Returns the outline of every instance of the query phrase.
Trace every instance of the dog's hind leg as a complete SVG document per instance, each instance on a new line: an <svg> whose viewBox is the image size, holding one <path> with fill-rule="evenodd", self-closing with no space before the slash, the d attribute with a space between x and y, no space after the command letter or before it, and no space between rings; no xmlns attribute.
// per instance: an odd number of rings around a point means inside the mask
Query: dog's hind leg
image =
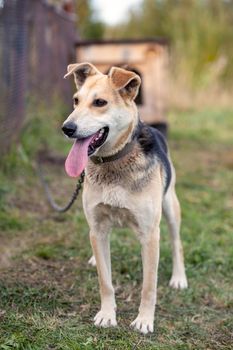
<svg viewBox="0 0 233 350"><path fill-rule="evenodd" d="M180 234L181 214L180 205L178 199L176 195L175 188L174 184L172 183L164 197L163 202L163 213L166 219L169 228L172 246L173 260L173 265L172 276L169 285L174 288L187 288L188 285L186 276L185 271L183 253L182 243L180 238Z"/></svg>
<svg viewBox="0 0 233 350"><path fill-rule="evenodd" d="M89 260L88 259L88 264L94 267L96 266L96 260L94 255L93 254Z"/></svg>
<svg viewBox="0 0 233 350"><path fill-rule="evenodd" d="M108 233L98 232L98 233L91 231L90 234L90 239L93 251L95 257L98 274L99 283L100 287L101 305L101 310L95 315L94 322L96 326L106 327L113 326L117 326L116 317L116 310L115 295L113 285L112 287L111 269L110 250L109 235Z"/></svg>

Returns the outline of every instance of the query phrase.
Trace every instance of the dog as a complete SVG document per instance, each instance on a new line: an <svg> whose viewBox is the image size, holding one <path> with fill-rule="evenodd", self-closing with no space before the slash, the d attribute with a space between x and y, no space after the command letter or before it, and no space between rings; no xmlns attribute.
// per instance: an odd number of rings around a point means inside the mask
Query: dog
<svg viewBox="0 0 233 350"><path fill-rule="evenodd" d="M173 257L173 267L170 287L184 289L188 286L185 271L182 244L180 238L180 226L181 220L180 207L175 190L175 171L170 158L165 140L160 132L146 125L140 120L134 99L137 95L141 80L136 73L117 67L112 67L107 75L103 74L91 63L69 64L65 78L73 74L77 90L73 97L74 109L63 124L62 129L66 136L74 139L74 143L65 162L65 168L68 175L72 177L78 177L85 169L85 178L83 192L83 207L90 230L90 240L94 256L90 262L96 263L100 290L101 304L100 311L95 315L94 322L96 326L108 327L117 325L114 289L112 284L109 234L113 226L126 225L133 229L141 244L143 271L143 282L138 317L130 324L133 328L144 334L154 331L154 317L157 294L157 278L159 259L160 221L163 212L169 227L172 245Z"/></svg>

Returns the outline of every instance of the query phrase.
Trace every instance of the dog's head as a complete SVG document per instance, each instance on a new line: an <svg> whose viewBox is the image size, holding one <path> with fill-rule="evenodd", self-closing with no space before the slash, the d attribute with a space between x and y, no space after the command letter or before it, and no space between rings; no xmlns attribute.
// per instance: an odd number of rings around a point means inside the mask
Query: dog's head
<svg viewBox="0 0 233 350"><path fill-rule="evenodd" d="M89 63L82 63L80 64L72 64L68 66L65 78L73 74L77 90L73 97L74 105L74 109L64 123L62 129L67 136L76 140L68 157L66 163L66 169L69 175L74 177L78 176L85 167L89 156L94 154L100 156L108 156L120 151L130 139L133 131L138 121L138 116L136 107L134 100L137 95L141 80L137 74L131 71L116 67L112 67L107 76L103 74L95 67Z"/></svg>

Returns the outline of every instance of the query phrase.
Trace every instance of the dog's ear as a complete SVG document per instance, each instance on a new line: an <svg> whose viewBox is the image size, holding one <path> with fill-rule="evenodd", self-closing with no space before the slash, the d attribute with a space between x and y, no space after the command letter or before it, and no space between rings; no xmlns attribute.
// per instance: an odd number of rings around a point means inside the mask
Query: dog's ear
<svg viewBox="0 0 233 350"><path fill-rule="evenodd" d="M67 74L63 77L65 78L69 77L72 73L74 76L74 78L77 89L80 89L81 87L84 83L87 78L88 77L97 74L103 74L99 71L98 71L96 67L89 63L81 63L79 64L72 64L68 65L67 70Z"/></svg>
<svg viewBox="0 0 233 350"><path fill-rule="evenodd" d="M140 76L131 71L126 70L118 67L112 67L108 75L114 88L120 92L123 97L133 100L136 98L141 82Z"/></svg>

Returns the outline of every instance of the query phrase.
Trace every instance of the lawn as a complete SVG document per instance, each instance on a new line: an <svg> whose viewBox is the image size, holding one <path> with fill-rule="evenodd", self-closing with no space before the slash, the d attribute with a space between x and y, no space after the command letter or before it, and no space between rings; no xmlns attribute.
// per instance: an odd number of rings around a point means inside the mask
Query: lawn
<svg viewBox="0 0 233 350"><path fill-rule="evenodd" d="M129 324L136 316L139 303L142 274L140 256L140 247L132 232L126 229L116 230L111 235L113 280L118 308L118 327L113 329L101 329L93 327L92 320L99 307L98 283L95 269L87 265L91 252L88 236L88 229L83 212L80 198L68 214L55 214L47 205L41 185L33 168L35 151L42 145L45 150L63 157L70 147L57 128L58 122L55 115L47 125L37 116L25 127L20 144L5 159L0 177L0 260L1 264L0 275L0 350L39 350L54 349L58 350L105 349L167 349L231 349L233 341L233 200L232 192L233 178L233 111L229 110L174 112L169 113L170 129L169 144L177 172L177 189L182 209L182 232L189 289L182 291L171 290L168 286L171 270L171 254L167 228L162 221L161 248L158 288L158 301L155 320L155 333L146 337L129 329ZM47 162L45 166L55 198L61 203L67 201L76 183L66 176L60 161Z"/></svg>

